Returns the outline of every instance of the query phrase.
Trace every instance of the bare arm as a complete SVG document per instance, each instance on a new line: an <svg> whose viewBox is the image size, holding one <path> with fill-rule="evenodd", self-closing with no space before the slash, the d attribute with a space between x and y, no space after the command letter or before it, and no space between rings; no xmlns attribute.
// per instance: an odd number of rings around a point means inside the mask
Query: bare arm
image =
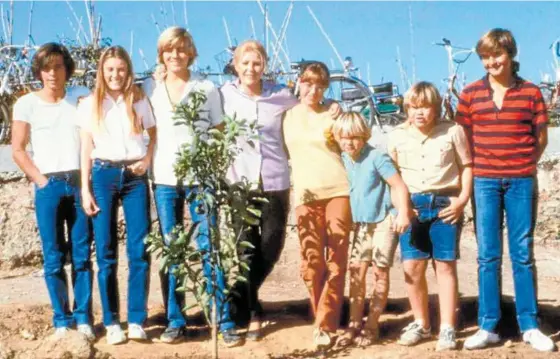
<svg viewBox="0 0 560 359"><path fill-rule="evenodd" d="M391 198L398 212L397 218L395 221L394 226L395 232L400 234L405 232L410 224L411 219L414 216L412 208L410 205L410 197L408 189L401 176L397 173L386 180L391 189Z"/></svg>
<svg viewBox="0 0 560 359"><path fill-rule="evenodd" d="M461 168L460 178L461 182L461 191L458 197L450 197L450 205L440 211L438 215L444 222L454 224L460 219L464 209L470 198L472 190L473 177L472 164L469 164Z"/></svg>
<svg viewBox="0 0 560 359"><path fill-rule="evenodd" d="M12 127L12 157L14 161L23 172L40 188L44 187L47 184L48 180L39 170L25 149L28 142L30 131L30 125L27 123L22 121L14 120Z"/></svg>
<svg viewBox="0 0 560 359"><path fill-rule="evenodd" d="M96 204L91 191L90 178L91 170L92 166L91 153L93 149L93 140L91 134L85 130L80 130L81 144L81 151L80 155L81 169L81 183L82 205L87 215L92 216L98 213L99 209Z"/></svg>
<svg viewBox="0 0 560 359"><path fill-rule="evenodd" d="M540 126L537 136L537 162L539 161L541 157L545 150L548 143L548 137L547 126L542 126L541 128Z"/></svg>

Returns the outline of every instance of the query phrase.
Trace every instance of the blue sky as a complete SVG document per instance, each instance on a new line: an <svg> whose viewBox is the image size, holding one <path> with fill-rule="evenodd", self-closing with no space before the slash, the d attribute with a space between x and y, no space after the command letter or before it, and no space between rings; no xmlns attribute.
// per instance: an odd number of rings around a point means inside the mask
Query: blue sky
<svg viewBox="0 0 560 359"><path fill-rule="evenodd" d="M455 2L388 2L296 1L287 33L289 54L294 61L303 58L325 61L330 67L332 58L339 67L334 53L307 10L310 6L342 56L352 56L355 65L361 69L362 79L367 80L367 66L369 62L372 83L390 80L400 85L399 70L396 63L397 46L399 46L403 65L411 79L413 74L409 13L410 8L413 24L413 42L416 79L432 81L440 85L447 74L447 60L444 50L431 44L445 36L455 44L471 48L484 32L493 27L504 27L513 31L520 48L521 75L538 83L542 71L551 73L552 56L549 46L559 36L560 2ZM199 52L198 65L218 69L214 57L228 45L222 18L226 18L231 36L237 42L251 37L250 16L254 21L258 40L263 40L264 21L256 1L222 2L202 2L186 1L188 24ZM95 1L96 11L103 16L103 36L128 49L130 45L130 31L134 32L133 58L136 70L144 70L138 49L142 49L150 63L155 62L158 31L152 21L151 14L155 16L161 27L173 24L170 2L153 1ZM57 35L74 36L68 20L73 18L66 2L35 1L32 34L37 44L58 39ZM27 35L29 1L15 1L14 42L24 42ZM275 29L279 30L290 2L265 2L270 10L270 19ZM483 76L483 69L477 57L473 55L463 67L468 82ZM174 5L178 24L183 25L183 1L175 1ZM77 14L86 18L84 1L72 1ZM168 13L166 23L160 11L163 5ZM4 12L9 3L3 0Z"/></svg>

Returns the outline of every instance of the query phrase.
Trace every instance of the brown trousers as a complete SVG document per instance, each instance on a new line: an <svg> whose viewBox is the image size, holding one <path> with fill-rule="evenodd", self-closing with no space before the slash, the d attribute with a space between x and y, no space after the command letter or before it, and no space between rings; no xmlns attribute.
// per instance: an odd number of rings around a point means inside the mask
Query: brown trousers
<svg viewBox="0 0 560 359"><path fill-rule="evenodd" d="M301 276L310 293L311 309L315 318L315 326L327 332L335 332L338 327L344 296L345 277L347 266L349 239L349 233L351 225L351 214L349 197L336 197L323 200L318 200L301 205L296 208L297 226L301 247Z"/></svg>

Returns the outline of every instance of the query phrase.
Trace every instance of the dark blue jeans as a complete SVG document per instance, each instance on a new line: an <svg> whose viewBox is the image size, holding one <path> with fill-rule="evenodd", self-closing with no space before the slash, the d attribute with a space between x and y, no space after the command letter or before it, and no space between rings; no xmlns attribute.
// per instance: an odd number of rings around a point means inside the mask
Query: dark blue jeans
<svg viewBox="0 0 560 359"><path fill-rule="evenodd" d="M155 201L162 235L167 243L173 239L172 232L176 226L183 226L185 200L195 191L199 191L197 187L175 186L156 184L154 191ZM167 274L160 273L163 294L167 317L170 327L181 327L186 325L186 321L182 311L185 301L184 293L176 292L178 286L177 279L172 273L172 268ZM224 274L219 270L215 271L218 285L217 306L219 315L220 331L225 331L235 326L230 317L230 307L223 293L225 286ZM198 232L196 243L199 249L210 250L209 228L206 214L196 212L196 208L201 204L196 200L188 202L191 219L195 223L199 223ZM207 254L203 259L203 269L205 277L210 278L213 272ZM209 219L212 225L217 220L213 214ZM212 291L211 284L206 290Z"/></svg>
<svg viewBox="0 0 560 359"><path fill-rule="evenodd" d="M149 256L146 250L145 240L150 230L148 181L146 175L138 176L127 170L124 165L95 159L92 168L92 185L93 195L100 211L93 219L93 226L98 268L98 282L103 313L103 322L104 326L119 323L119 301L117 277L118 248L117 243L117 215L118 201L122 201L126 226L126 250L129 268L127 305L128 319L129 324L143 324L147 317L147 300L149 288Z"/></svg>
<svg viewBox="0 0 560 359"><path fill-rule="evenodd" d="M509 252L513 268L513 275L517 318L520 329L523 332L537 327L537 307L535 271L533 252L533 234L535 225L537 192L536 187L536 179L532 177L516 178L494 178L474 177L475 224L478 247L479 304L478 313L478 324L480 328L489 331L494 331L501 316L500 306L501 286L501 272L503 245L503 220L505 211L508 236Z"/></svg>
<svg viewBox="0 0 560 359"><path fill-rule="evenodd" d="M80 181L78 171L48 175L48 184L42 188L35 187L35 207L38 227L41 240L44 260L44 274L47 287L54 313L53 322L55 327L71 327L74 323L81 324L91 324L92 274L90 258L90 247L91 241L89 221L82 208L79 185ZM74 292L73 314L69 308L68 288L66 273L64 269L66 254L70 251L72 260L72 280ZM68 241L64 239L64 226L65 222L67 227Z"/></svg>

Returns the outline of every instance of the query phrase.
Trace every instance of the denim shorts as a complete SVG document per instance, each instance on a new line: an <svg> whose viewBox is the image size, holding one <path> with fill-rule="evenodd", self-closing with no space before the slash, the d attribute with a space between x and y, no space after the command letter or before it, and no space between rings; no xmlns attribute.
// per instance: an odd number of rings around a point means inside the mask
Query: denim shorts
<svg viewBox="0 0 560 359"><path fill-rule="evenodd" d="M414 207L418 212L418 216L412 220L411 226L399 238L402 260L427 259L431 258L442 261L453 261L459 258L459 241L462 225L462 218L455 224L444 223L438 216L440 210L450 205L450 201L449 196L441 195L434 193L416 193L411 195L411 200Z"/></svg>

